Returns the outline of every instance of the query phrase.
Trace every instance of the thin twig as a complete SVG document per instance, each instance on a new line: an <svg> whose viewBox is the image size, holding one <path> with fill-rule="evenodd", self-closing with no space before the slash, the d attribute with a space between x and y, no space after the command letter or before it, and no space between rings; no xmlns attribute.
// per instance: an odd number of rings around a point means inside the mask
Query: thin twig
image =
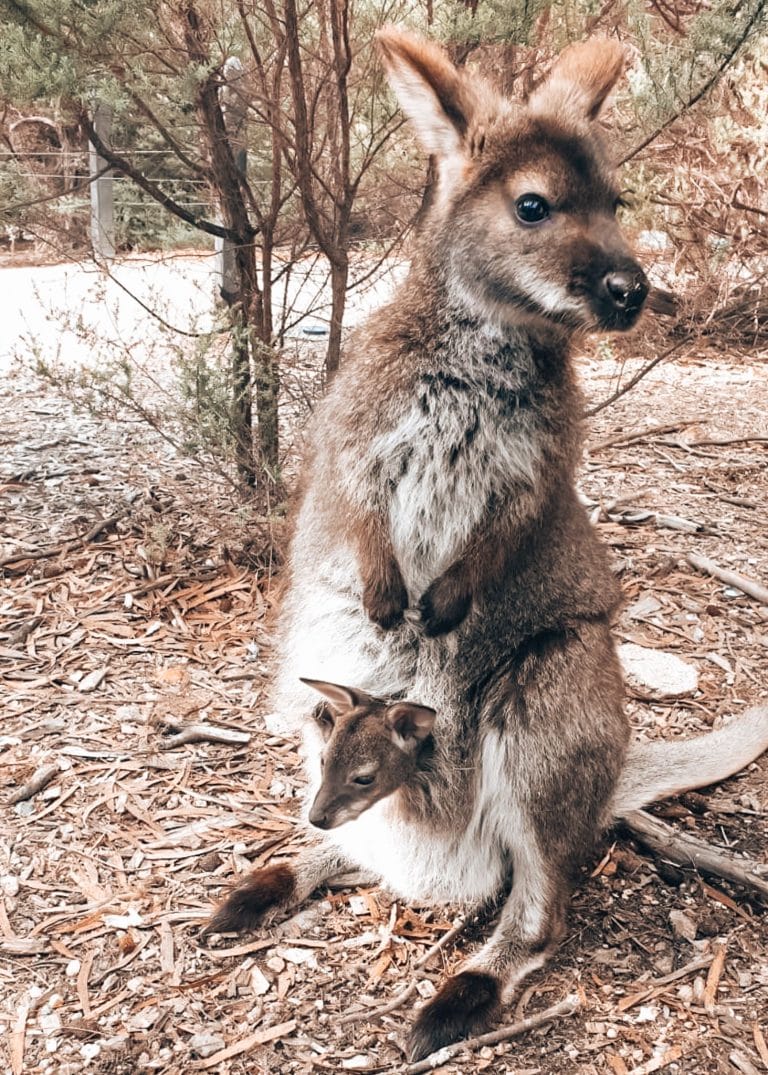
<svg viewBox="0 0 768 1075"><path fill-rule="evenodd" d="M620 167L632 159L655 140L662 133L688 111L715 86L727 68L732 63L754 28L762 17L765 4L763 0L755 8L742 33L710 77L702 85L697 91L688 98L676 112L662 123L649 135L618 162Z"/></svg>
<svg viewBox="0 0 768 1075"><path fill-rule="evenodd" d="M132 505L129 505L120 511L108 517L102 519L92 526L90 530L80 537L42 549L30 552L13 554L0 560L0 568L17 563L48 558L65 553L89 543L97 538L104 531L114 526L131 513Z"/></svg>
<svg viewBox="0 0 768 1075"><path fill-rule="evenodd" d="M603 410L629 391L655 367L670 356L692 338L688 334L661 354L645 365L623 386L619 388L603 401L584 411L584 417L591 417Z"/></svg>
<svg viewBox="0 0 768 1075"><path fill-rule="evenodd" d="M734 571L720 567L717 563L706 557L696 553L688 553L685 560L696 569L712 576L724 583L740 590L760 603L768 605L768 588Z"/></svg>
<svg viewBox="0 0 768 1075"><path fill-rule="evenodd" d="M587 445L587 451L591 454L603 449L619 445L628 445L643 441L649 437L675 432L697 423L701 419L689 419L648 427L642 430L631 431L617 435L596 443Z"/></svg>
<svg viewBox="0 0 768 1075"><path fill-rule="evenodd" d="M421 1075L444 1064L464 1050L473 1051L486 1045L494 1045L511 1039L548 1024L560 1018L568 1017L578 1011L581 1006L579 996L569 995L560 1003L520 1021L500 1028L494 1031L440 1049L417 1063L405 1065L401 1070L402 1075Z"/></svg>
<svg viewBox="0 0 768 1075"><path fill-rule="evenodd" d="M396 1010L409 1000L417 990L417 984L415 980L385 1005L373 1009L349 1014L339 1021L341 1025L367 1020L377 1019ZM436 954L446 947L462 933L466 926L466 919L462 919L442 936L428 951L421 956L414 966L415 971L426 965L432 958Z"/></svg>

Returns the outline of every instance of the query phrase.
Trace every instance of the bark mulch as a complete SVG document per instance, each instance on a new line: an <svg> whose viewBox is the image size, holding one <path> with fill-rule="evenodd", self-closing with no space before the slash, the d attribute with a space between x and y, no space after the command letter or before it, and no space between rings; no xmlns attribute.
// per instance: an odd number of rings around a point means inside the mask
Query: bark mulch
<svg viewBox="0 0 768 1075"><path fill-rule="evenodd" d="M240 872L292 852L304 838L296 823L302 780L296 744L268 734L263 719L276 584L239 554L258 520L216 479L138 424L104 424L19 374L0 387L0 760L0 1023L2 1070L40 1075L219 1072L223 1075L404 1070L401 1044L415 1002L433 995L441 975L488 933L492 911L454 935L457 910L405 906L366 884L324 892L290 919L216 948L199 945L196 930L225 886ZM764 587L768 584L768 364L689 349L675 355L591 422L581 484L594 523L612 548L626 597L617 638L681 657L698 671L698 690L670 700L630 686L628 704L640 736L692 734L768 696L768 605L691 565L686 554L700 554ZM609 835L576 891L567 939L550 967L532 977L505 1017L509 1023L576 995L579 1011L507 1043L485 1045L445 1063L439 1071L557 1075L576 1072L627 1075L768 1072L768 919L753 892L663 862L619 830ZM768 803L768 759L719 787L656 808L675 827L765 865ZM582 364L590 401L603 399L638 363L594 347Z"/></svg>

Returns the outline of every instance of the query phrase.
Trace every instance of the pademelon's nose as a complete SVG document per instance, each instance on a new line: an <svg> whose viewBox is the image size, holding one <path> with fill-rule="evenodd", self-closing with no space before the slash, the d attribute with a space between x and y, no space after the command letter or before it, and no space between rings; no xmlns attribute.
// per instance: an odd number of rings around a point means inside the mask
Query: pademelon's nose
<svg viewBox="0 0 768 1075"><path fill-rule="evenodd" d="M646 299L649 289L648 281L640 269L633 271L617 271L607 274L604 278L605 288L614 306L618 309L629 313L639 311Z"/></svg>
<svg viewBox="0 0 768 1075"><path fill-rule="evenodd" d="M328 819L328 815L320 811L310 811L310 825L313 825L317 829L330 829L330 822Z"/></svg>

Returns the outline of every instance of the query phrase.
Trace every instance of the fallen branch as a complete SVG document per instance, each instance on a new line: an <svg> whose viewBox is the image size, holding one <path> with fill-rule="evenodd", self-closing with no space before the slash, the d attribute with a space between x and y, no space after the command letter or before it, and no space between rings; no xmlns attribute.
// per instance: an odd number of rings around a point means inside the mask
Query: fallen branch
<svg viewBox="0 0 768 1075"><path fill-rule="evenodd" d="M249 744L251 737L250 733L242 732L223 727L201 722L186 726L177 734L170 736L164 740L162 745L163 749L172 749L183 745L200 742L208 742L233 746L243 746Z"/></svg>
<svg viewBox="0 0 768 1075"><path fill-rule="evenodd" d="M43 789L56 777L61 773L58 764L38 768L30 779L8 798L8 804L13 805L28 800Z"/></svg>
<svg viewBox="0 0 768 1075"><path fill-rule="evenodd" d="M746 436L728 437L714 437L704 438L687 443L694 447L707 446L726 446L734 444L747 443L763 443L768 444L768 437L760 435L744 435Z"/></svg>
<svg viewBox="0 0 768 1075"><path fill-rule="evenodd" d="M678 865L693 867L701 872L729 880L751 891L768 903L768 881L759 875L760 865L748 859L727 855L710 845L686 834L676 832L671 826L644 811L634 811L623 818L623 823L638 840L665 861Z"/></svg>
<svg viewBox="0 0 768 1075"><path fill-rule="evenodd" d="M581 1002L577 995L570 995L558 1004L517 1022L500 1028L494 1031L442 1048L416 1063L406 1065L401 1069L402 1075L421 1075L444 1064L464 1050L472 1051L487 1045L494 1045L511 1039L548 1024L558 1019L573 1015L581 1006Z"/></svg>
<svg viewBox="0 0 768 1075"><path fill-rule="evenodd" d="M740 590L760 603L768 605L768 588L736 572L723 568L707 557L694 553L688 553L685 560L696 569L712 576L724 583Z"/></svg>
<svg viewBox="0 0 768 1075"><path fill-rule="evenodd" d="M605 440L592 444L587 445L587 451L591 454L609 447L638 443L652 436L659 436L677 431L698 423L699 419L689 419L649 427L616 435Z"/></svg>
<svg viewBox="0 0 768 1075"><path fill-rule="evenodd" d="M340 1019L340 1025L367 1020L379 1018L396 1010L409 1000L417 990L417 983L414 978L411 984L399 993L390 1001L384 1005L373 1009L350 1014ZM428 951L421 956L414 966L414 971L423 967L431 960L433 956L446 947L459 936L466 926L466 920L462 919L442 936Z"/></svg>
<svg viewBox="0 0 768 1075"><path fill-rule="evenodd" d="M46 548L24 553L13 554L0 560L0 568L27 561L34 561L60 555L81 547L93 541L105 531L115 526L119 522L130 514L133 501L120 511L108 517L102 519L91 527L84 535Z"/></svg>
<svg viewBox="0 0 768 1075"><path fill-rule="evenodd" d="M706 968L709 968L713 961L714 956L708 955L694 960L668 975L642 983L642 988L636 988L635 992L623 997L618 1003L617 1008L620 1013L624 1013L639 1004L657 995L661 995L668 985Z"/></svg>

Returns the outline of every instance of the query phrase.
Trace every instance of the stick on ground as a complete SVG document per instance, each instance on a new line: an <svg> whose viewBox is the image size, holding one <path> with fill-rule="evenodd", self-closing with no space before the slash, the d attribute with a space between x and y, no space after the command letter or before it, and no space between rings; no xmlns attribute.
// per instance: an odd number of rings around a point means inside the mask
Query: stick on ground
<svg viewBox="0 0 768 1075"><path fill-rule="evenodd" d="M581 1002L577 995L570 995L558 1004L515 1023L502 1027L497 1030L445 1047L416 1063L407 1065L402 1068L403 1075L420 1075L444 1064L453 1057L465 1050L472 1051L487 1045L493 1045L506 1041L557 1020L574 1014L581 1007Z"/></svg>
<svg viewBox="0 0 768 1075"><path fill-rule="evenodd" d="M768 605L768 589L748 578L736 572L722 568L716 563L707 557L694 553L687 553L686 558L687 562L695 568L716 578L726 584L739 589L747 595L764 604Z"/></svg>
<svg viewBox="0 0 768 1075"><path fill-rule="evenodd" d="M748 859L727 855L709 844L685 834L679 833L666 823L644 811L634 811L622 820L625 825L641 843L663 859L677 865L692 866L702 872L723 878L736 883L756 894L764 901L768 903L768 880L758 874L762 867Z"/></svg>

